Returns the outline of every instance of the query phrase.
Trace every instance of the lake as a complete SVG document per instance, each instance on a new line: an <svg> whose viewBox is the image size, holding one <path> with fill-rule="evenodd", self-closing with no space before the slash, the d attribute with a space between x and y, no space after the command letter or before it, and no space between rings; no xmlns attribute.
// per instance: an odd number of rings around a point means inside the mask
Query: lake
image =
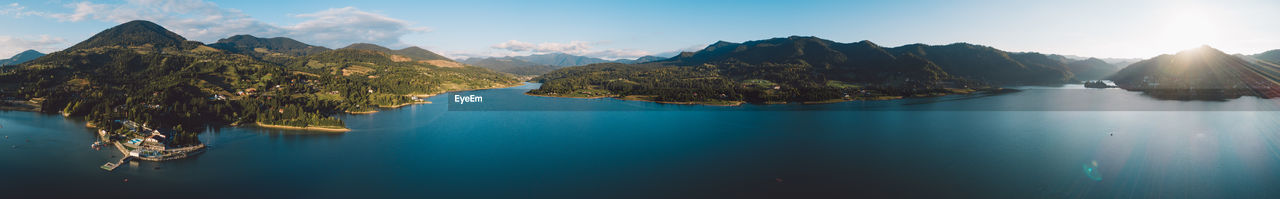
<svg viewBox="0 0 1280 199"><path fill-rule="evenodd" d="M521 93L538 86L534 84L511 88L460 92L429 98L433 102L370 114L341 116L352 131L343 134L236 127L215 128L200 136L211 149L193 158L163 162L132 162L110 173L97 167L120 156L108 146L99 152L89 148L95 133L80 120L29 112L0 112L0 173L0 198L55 198L105 196L176 196L198 198L372 198L825 198L880 197L971 198L1101 198L1124 197L1195 198L1280 198L1280 143L1280 101L1248 97L1224 101L1167 101L1117 89L1083 89L1080 84L1060 87L1023 87L1016 93L813 105L749 105L734 107L665 104L607 99L577 99L528 96ZM452 104L453 94L483 96L482 103Z"/></svg>

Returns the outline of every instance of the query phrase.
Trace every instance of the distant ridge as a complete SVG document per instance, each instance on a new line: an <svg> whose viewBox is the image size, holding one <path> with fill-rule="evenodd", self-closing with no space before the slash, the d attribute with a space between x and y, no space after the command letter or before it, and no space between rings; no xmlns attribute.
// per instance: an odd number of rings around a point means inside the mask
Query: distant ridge
<svg viewBox="0 0 1280 199"><path fill-rule="evenodd" d="M365 43L355 43L339 49L345 49L368 50L380 52L407 57L412 59L425 61L430 60L437 60L454 61L450 59L428 50L415 46L408 47L403 49L395 50L375 44Z"/></svg>
<svg viewBox="0 0 1280 199"><path fill-rule="evenodd" d="M311 45L289 38L283 37L265 38L261 38L250 35L236 35L231 37L222 39L208 46L234 53L251 54L278 53L293 56L304 56L326 51L331 50L324 47Z"/></svg>
<svg viewBox="0 0 1280 199"><path fill-rule="evenodd" d="M1260 54L1252 55L1250 57L1272 63L1280 63L1280 49L1276 49L1278 50L1272 50L1261 53Z"/></svg>
<svg viewBox="0 0 1280 199"><path fill-rule="evenodd" d="M520 75L539 75L559 68L600 63L621 63L630 64L643 63L664 60L668 58L653 56L646 56L635 59L625 59L607 60L598 58L560 53L548 53L523 56L492 57L474 58L463 59L461 62L467 64Z"/></svg>
<svg viewBox="0 0 1280 199"><path fill-rule="evenodd" d="M0 66L15 65L21 64L35 59L45 55L46 54L33 50L26 50L15 55L8 59L0 60Z"/></svg>

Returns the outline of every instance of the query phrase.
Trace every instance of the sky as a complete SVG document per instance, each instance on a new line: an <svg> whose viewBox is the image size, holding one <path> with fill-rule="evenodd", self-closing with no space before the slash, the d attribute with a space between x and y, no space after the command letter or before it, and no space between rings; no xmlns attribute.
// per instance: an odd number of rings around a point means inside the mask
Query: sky
<svg viewBox="0 0 1280 199"><path fill-rule="evenodd" d="M611 59L656 55L669 56L681 51L695 51L717 41L741 42L791 36L814 36L839 42L871 41L889 47L918 43L941 45L962 42L984 45L1015 52L1035 52L1105 58L1147 58L1206 45L1231 53L1254 54L1280 47L1280 0L1225 0L1205 1L1183 0L1077 0L1055 1L1002 0L949 1L945 0L844 1L762 1L750 0L716 1L677 0L611 1L494 1L485 0L449 1L415 0L379 1L294 0L262 1L156 0L98 1L0 1L0 33L0 57L8 57L27 49L49 52L64 49L116 24L139 19L155 22L189 39L209 43L241 33L262 37L290 37L309 44L338 48L357 42L372 43L395 48L418 46L454 58L563 53Z"/></svg>

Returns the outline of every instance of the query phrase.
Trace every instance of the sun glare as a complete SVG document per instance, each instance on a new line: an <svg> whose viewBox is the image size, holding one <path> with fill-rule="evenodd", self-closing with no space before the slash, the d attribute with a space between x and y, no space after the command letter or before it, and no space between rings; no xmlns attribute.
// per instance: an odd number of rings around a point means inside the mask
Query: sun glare
<svg viewBox="0 0 1280 199"><path fill-rule="evenodd" d="M1213 15L1209 14L1202 10L1192 7L1181 7L1176 9L1172 9L1165 18L1164 25L1160 33L1158 38L1162 48L1175 51L1188 49L1203 45L1213 45L1218 36L1218 30L1213 19Z"/></svg>

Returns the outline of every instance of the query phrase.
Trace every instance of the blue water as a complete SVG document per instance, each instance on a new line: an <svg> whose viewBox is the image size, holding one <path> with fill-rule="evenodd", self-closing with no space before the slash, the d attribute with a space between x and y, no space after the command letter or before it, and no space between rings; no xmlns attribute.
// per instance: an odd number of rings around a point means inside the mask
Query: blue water
<svg viewBox="0 0 1280 199"><path fill-rule="evenodd" d="M449 94L431 98L434 103L387 110L375 114L342 116L353 131L338 134L243 127L216 129L201 135L211 150L197 157L175 161L130 163L111 173L96 168L120 155L106 148L99 152L89 148L94 131L83 127L84 121L28 112L0 112L0 151L0 198L130 197L173 196L204 198L262 197L315 198L795 198L911 197L920 198L1100 198L1127 197L1194 198L1280 198L1280 143L1280 113L1275 100L1244 98L1218 102L1157 100L1133 92L1065 87L1028 87L1017 93L818 105L751 105L736 107L674 105L607 99L570 99L521 95L536 84L513 88L462 92L456 94L484 96L484 103L456 105Z"/></svg>

